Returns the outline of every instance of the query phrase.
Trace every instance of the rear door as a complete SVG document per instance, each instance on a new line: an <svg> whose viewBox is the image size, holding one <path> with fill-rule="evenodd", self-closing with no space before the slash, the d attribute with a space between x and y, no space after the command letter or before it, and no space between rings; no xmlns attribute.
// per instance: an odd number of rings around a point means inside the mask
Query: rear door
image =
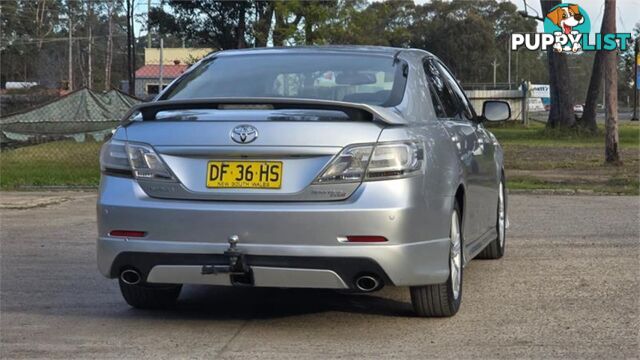
<svg viewBox="0 0 640 360"><path fill-rule="evenodd" d="M424 61L424 69L430 84L430 90L436 114L442 122L457 150L459 157L464 168L466 185L466 197L463 229L466 239L471 242L479 238L483 231L483 211L480 185L480 167L477 159L478 149L478 141L474 123L469 120L448 81L445 73L437 60L430 58Z"/></svg>
<svg viewBox="0 0 640 360"><path fill-rule="evenodd" d="M498 174L495 159L495 148L489 135L482 123L477 121L477 117L474 110L456 79L442 63L438 62L438 65L449 87L452 89L458 103L461 121L473 130L476 140L473 151L474 177L474 190L478 204L479 212L477 215L480 236L484 235L496 225L496 212L494 210L497 205L497 195Z"/></svg>

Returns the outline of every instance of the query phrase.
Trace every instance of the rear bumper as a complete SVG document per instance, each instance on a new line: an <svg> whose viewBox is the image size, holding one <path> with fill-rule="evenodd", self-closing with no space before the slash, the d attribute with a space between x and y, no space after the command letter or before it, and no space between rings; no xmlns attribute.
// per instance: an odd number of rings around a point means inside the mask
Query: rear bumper
<svg viewBox="0 0 640 360"><path fill-rule="evenodd" d="M420 177L368 183L360 187L347 201L316 203L264 203L163 200L148 197L134 180L105 176L102 180L98 206L98 267L106 277L117 277L123 267L137 267L148 282L193 283L218 283L215 277L201 276L197 273L203 265L225 263L223 254L228 248L227 238L232 234L241 237L237 248L247 256L247 261L256 275L255 286L339 288L353 288L354 276L364 273L376 273L385 284L400 286L435 284L446 281L448 274L448 216L451 197L434 197L425 202L425 194L416 194L422 187ZM377 244L351 244L338 242L337 238L346 235L377 235L386 237L389 242ZM136 240L110 237L109 232L116 229L145 231L148 235Z"/></svg>
<svg viewBox="0 0 640 360"><path fill-rule="evenodd" d="M304 286L298 285L283 277L282 282L266 285L256 281L256 286L301 287L324 288L354 288L355 277L366 274L374 274L387 285L404 286L433 284L445 282L449 273L448 264L449 238L405 245L359 246L342 247L279 245L281 246L258 245L239 246L240 250L247 255L247 263L255 271L255 267L275 269L324 270L333 272L337 282L343 282L345 286L326 286L326 280L320 280L317 284L311 281ZM186 269L175 267L173 275L166 275L167 271L171 272L170 266L191 266L193 271L199 273L202 266L229 263L222 254L228 248L222 244L163 242L136 240L105 239L101 237L98 241L98 266L102 274L110 278L115 278L125 268L134 267L142 274L142 278L149 282L230 285L228 280L224 283L215 282L211 275L196 276L191 272L180 274ZM162 270L162 277L148 279L149 274Z"/></svg>

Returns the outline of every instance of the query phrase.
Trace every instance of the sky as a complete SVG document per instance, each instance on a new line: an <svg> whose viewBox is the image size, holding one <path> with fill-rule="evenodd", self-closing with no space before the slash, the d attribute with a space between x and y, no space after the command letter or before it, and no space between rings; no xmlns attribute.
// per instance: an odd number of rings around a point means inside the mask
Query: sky
<svg viewBox="0 0 640 360"><path fill-rule="evenodd" d="M622 33L632 33L634 27L636 23L640 22L640 0L617 0L617 32ZM579 1L575 0L575 3L581 6L588 13L591 20L592 29L600 29L604 6L604 0L585 0ZM146 15L147 11L147 1L141 0L136 0L136 14ZM527 0L527 4L543 16L540 9L540 0ZM524 10L524 0L503 0L510 1L516 5L520 10ZM139 36L142 33L141 24L136 23L136 32ZM151 0L152 6L157 6L161 0ZM413 0L418 4L422 4L430 0ZM539 23L539 31L542 32L542 23ZM369 0L373 2L386 0ZM531 9L528 13L535 14Z"/></svg>

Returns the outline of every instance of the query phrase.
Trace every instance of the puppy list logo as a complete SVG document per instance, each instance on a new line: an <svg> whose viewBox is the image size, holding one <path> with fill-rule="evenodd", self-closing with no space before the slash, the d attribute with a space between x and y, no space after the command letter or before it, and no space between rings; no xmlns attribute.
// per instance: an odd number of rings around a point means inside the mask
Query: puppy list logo
<svg viewBox="0 0 640 360"><path fill-rule="evenodd" d="M591 23L587 12L577 4L559 4L551 9L545 16L543 25L545 33L513 33L511 40L511 50L516 51L522 46L529 50L547 50L551 46L555 52L577 53L581 51L614 50L618 48L623 51L629 46L628 42L631 38L631 33L615 33L607 34L595 33L590 36Z"/></svg>

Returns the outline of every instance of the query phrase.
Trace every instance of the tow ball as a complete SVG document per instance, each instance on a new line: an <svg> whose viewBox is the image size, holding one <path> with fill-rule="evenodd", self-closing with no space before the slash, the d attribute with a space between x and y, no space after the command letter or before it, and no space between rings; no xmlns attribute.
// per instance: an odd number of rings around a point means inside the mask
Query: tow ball
<svg viewBox="0 0 640 360"><path fill-rule="evenodd" d="M246 256L236 248L240 238L236 235L233 235L228 238L229 248L223 253L228 259L228 265L203 265L201 271L201 275L222 274L229 274L232 285L244 286L249 285L253 285L253 275L251 269L246 262Z"/></svg>

